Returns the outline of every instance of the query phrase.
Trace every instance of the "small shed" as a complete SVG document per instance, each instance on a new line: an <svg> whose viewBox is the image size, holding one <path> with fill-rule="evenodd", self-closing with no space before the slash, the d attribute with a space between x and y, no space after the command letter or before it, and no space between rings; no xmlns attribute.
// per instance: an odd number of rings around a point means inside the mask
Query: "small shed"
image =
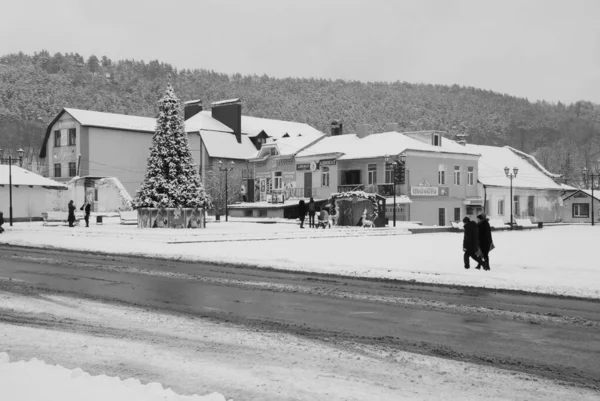
<svg viewBox="0 0 600 401"><path fill-rule="evenodd" d="M339 226L361 226L365 219L374 222L375 227L384 227L386 223L385 213L386 209L386 198L377 194L373 194L360 191L350 191L352 192L333 193L330 199L330 214L335 217Z"/></svg>
<svg viewBox="0 0 600 401"><path fill-rule="evenodd" d="M594 195L592 199L592 191L587 189L581 189L563 196L563 222L570 223L591 223L592 215L592 202L593 204L593 211L595 224L600 222L600 190L594 190Z"/></svg>

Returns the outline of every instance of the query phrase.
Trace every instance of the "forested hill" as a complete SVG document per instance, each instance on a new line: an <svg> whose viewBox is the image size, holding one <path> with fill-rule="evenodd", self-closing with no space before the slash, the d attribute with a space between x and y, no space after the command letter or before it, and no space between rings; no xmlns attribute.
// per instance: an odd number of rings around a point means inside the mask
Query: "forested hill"
<svg viewBox="0 0 600 401"><path fill-rule="evenodd" d="M470 143L508 145L536 154L542 163L553 172L565 174L575 182L579 179L579 169L585 161L600 157L600 106L584 101L571 104L536 102L471 87L416 84L401 82L386 83L302 78L275 79L267 76L229 75L201 69L177 69L166 63L129 60L112 61L106 57L91 56L87 60L78 54L53 54L42 51L31 55L19 53L0 57L0 147L6 149L21 147L35 151L40 146L45 127L63 107L68 107L145 116L155 116L158 101L167 82L171 82L181 100L202 99L206 108L212 101L242 97L244 115L305 122L323 131L328 130L331 120L338 119L343 122L345 132L353 132L357 123L371 124L374 131L381 131L387 122L397 122L401 130L439 129L453 134L468 133Z"/></svg>

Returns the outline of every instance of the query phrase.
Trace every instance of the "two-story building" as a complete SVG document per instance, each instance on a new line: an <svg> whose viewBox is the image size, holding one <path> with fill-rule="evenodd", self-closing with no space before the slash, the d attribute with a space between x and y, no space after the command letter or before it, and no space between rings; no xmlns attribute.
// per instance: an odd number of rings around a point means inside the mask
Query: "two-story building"
<svg viewBox="0 0 600 401"><path fill-rule="evenodd" d="M135 196L145 176L149 151L156 126L156 118L151 118L66 108L53 119L47 128L40 154L46 165L45 176L61 182L69 181L74 177L88 177L85 185L92 186L103 177L116 177L131 196ZM307 124L243 116L240 98L212 103L210 111L204 110L200 101L186 102L184 107L185 125L194 162L207 189L220 189L222 175L217 167L220 160L229 167L233 161L233 171L228 174L228 184L232 189L231 193L235 195L230 201L239 200L241 186L253 173L248 160L254 158L257 151L268 138L279 138L296 135L319 137L321 133Z"/></svg>
<svg viewBox="0 0 600 401"><path fill-rule="evenodd" d="M477 187L478 155L458 145L452 149L442 147L442 135L437 132L423 132L418 135L430 138L431 143L425 143L406 134L395 131L380 133L369 133L369 126L357 126L357 134L345 134L329 136L297 154L297 170L307 168L303 174L297 174L296 186L316 195L318 199L329 198L333 193L360 190L385 196L388 209L385 217L392 218L394 192L396 192L396 220L417 221L427 225L449 225L451 221L458 221L471 210L467 210L471 203L484 203L478 198ZM392 162L399 159L401 154L405 156L405 182L394 187Z"/></svg>

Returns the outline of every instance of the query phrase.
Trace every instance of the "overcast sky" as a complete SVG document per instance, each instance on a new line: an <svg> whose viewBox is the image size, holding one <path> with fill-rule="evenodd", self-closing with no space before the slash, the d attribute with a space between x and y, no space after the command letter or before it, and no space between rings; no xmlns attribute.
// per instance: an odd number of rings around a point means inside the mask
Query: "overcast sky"
<svg viewBox="0 0 600 401"><path fill-rule="evenodd" d="M571 102L588 99L600 104L600 0L471 0L402 1L398 0L170 0L106 0L89 2L80 0L3 1L0 28L0 54L22 51L31 54L44 48L50 52L78 52L87 59L91 54L117 59L158 60L172 64L177 68L204 68L226 73L261 74L278 77L317 77L372 81L399 81L467 85L536 100Z"/></svg>

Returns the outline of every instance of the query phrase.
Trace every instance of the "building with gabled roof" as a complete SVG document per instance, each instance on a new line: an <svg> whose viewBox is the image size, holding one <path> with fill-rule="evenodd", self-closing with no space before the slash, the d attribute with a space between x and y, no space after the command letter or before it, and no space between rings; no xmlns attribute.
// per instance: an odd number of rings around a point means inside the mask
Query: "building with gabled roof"
<svg viewBox="0 0 600 401"><path fill-rule="evenodd" d="M577 190L564 194L563 197L562 221L568 223L591 223L593 217L595 224L600 224L600 189L593 190L593 194L591 189L577 189Z"/></svg>
<svg viewBox="0 0 600 401"><path fill-rule="evenodd" d="M9 195L11 190L10 185L12 180L12 194L13 218L18 220L29 219L40 219L44 211L52 210L52 203L56 196L56 192L62 192L68 189L66 185L47 178L40 175L24 169L16 165L0 164L0 211L2 211L6 222L8 223L9 215L10 200Z"/></svg>

